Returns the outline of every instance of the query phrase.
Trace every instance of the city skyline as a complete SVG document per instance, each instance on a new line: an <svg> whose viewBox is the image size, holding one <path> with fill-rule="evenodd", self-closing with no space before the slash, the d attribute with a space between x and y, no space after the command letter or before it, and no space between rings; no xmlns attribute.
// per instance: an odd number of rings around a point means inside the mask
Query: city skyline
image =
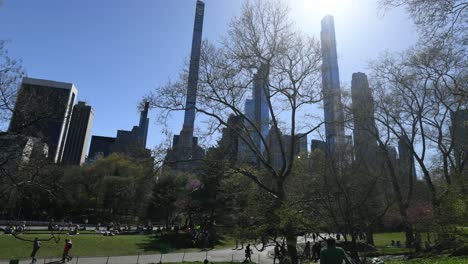
<svg viewBox="0 0 468 264"><path fill-rule="evenodd" d="M54 11L76 8L76 16L88 12L91 21L100 20L100 30L105 34L98 36L85 24L79 27L67 20L62 26L54 24L62 16L52 13L46 20L41 20L43 24L52 24L56 26L46 30L39 25L32 25L30 21L14 22L10 19L11 26L6 29L0 29L0 33L11 39L9 47L11 55L21 58L29 76L76 83L80 88L80 98L92 105L96 113L92 135L112 135L115 130L131 126L139 113L136 109L136 105L144 94L155 86L163 84L168 78L176 78L185 58L189 56L191 32L195 0L183 5L145 2L139 5L125 3L118 1L110 12L120 16L122 20L113 20L108 22L96 16L99 12L84 10L71 4L62 4L54 6ZM400 11L391 13L380 19L374 6L366 7L357 13L372 13L377 23L368 23L357 20L355 28L344 28L346 21L357 15L344 14L339 9L334 17L338 42L338 62L341 74L342 84L347 85L350 81L352 72L363 69L365 60L373 58L375 54L389 48L395 51L408 47L413 40L393 42L386 39L388 44L372 50L372 56L362 48L356 53L359 41L351 33L362 32L365 25L369 34L361 37L363 42L379 41L381 32L390 26L392 19L404 24L411 25ZM228 3L233 8L221 8L223 4L207 0L206 21L203 37L215 41L222 36L231 17L239 12L241 3ZM309 10L300 10L300 1L287 1L291 6L292 12L300 29L319 37L321 16L317 13L309 18L305 18L304 12L313 12ZM56 40L57 46L38 43L34 48L28 47L26 37L33 37L40 32L44 35L55 31L61 34L51 37ZM19 12L22 1L6 1L0 10L0 22ZM154 121L150 123L148 138L148 147L150 148L165 140L158 125ZM77 66L69 72L59 69L64 62L59 58L65 53L69 55L72 51L84 58L80 60L71 55L72 60L77 61ZM173 123L169 124L171 132L175 134L179 132L183 113L174 116ZM151 28L148 39L143 38L138 31L132 31L134 25L144 25ZM44 56L50 56L48 70L38 67L40 59ZM109 52L102 50L112 39L116 41L116 47L112 47ZM70 35L74 43L67 47L62 47L62 42ZM129 67L134 67L125 75L120 74L115 80L108 77L122 72ZM50 6L53 1L46 2L42 5L30 9L41 10ZM130 26L119 27L125 18L135 23ZM109 59L111 54L125 49L128 54L118 53L117 58ZM144 24L149 20L153 10L156 18L155 23ZM396 31L386 30L387 39L396 36ZM398 36L402 35L410 36L411 30L409 25L403 33L399 32ZM141 18L137 18L135 14L142 11L145 6L149 7ZM90 37L94 37L93 45L81 45ZM112 100L102 97L112 90ZM107 5L95 4L98 11ZM163 25L172 25L172 30L164 29ZM96 58L96 51L101 52L102 58ZM354 53L361 54L362 58L357 60ZM167 14L180 14L177 19ZM36 14L31 14L26 20L33 19ZM142 59L142 54L149 55L147 59ZM142 48L142 53L136 52L136 48ZM123 11L123 7L130 7L128 11ZM150 112L150 117L155 117L155 113ZM134 66L138 60L142 65ZM68 26L75 30L66 31ZM33 28L35 33L28 34ZM153 48L149 46L157 41ZM162 48L171 46L166 51ZM378 25L383 27L376 31ZM165 56L161 53L172 53ZM97 50L91 50L91 46Z"/></svg>

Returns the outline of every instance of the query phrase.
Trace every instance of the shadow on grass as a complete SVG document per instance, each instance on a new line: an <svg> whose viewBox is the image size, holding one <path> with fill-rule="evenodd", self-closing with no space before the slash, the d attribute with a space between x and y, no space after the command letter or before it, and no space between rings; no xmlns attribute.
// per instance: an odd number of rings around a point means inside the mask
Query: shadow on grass
<svg viewBox="0 0 468 264"><path fill-rule="evenodd" d="M205 248L195 247L192 245L191 238L190 234L186 233L177 233L179 234L171 233L167 233L162 236L158 234L156 235L152 235L149 241L145 241L144 243L138 243L137 246L145 252L151 252L158 251L162 253L168 253L183 249L187 249L195 251L206 251L211 250L215 247L221 247L229 245L223 240L223 237L217 237L214 243L214 247Z"/></svg>

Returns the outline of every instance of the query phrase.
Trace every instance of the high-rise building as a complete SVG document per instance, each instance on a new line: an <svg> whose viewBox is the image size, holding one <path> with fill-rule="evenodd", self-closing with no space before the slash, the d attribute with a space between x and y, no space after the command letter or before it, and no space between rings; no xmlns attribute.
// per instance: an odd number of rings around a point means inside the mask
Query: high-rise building
<svg viewBox="0 0 468 264"><path fill-rule="evenodd" d="M113 153L123 153L129 156L145 157L151 155L147 149L146 151L146 146L149 123L148 113L149 107L149 103L145 101L144 107L140 114L139 126L134 126L131 131L125 130L118 130L116 138L110 137L93 136L92 138L88 157L90 161L95 160L100 157L106 157Z"/></svg>
<svg viewBox="0 0 468 264"><path fill-rule="evenodd" d="M80 102L74 106L73 110L69 129L63 157L62 162L67 165L80 165L85 162L87 146L88 146L91 128L92 123L94 118L94 112L91 106L88 105L84 102Z"/></svg>
<svg viewBox="0 0 468 264"><path fill-rule="evenodd" d="M29 78L23 78L18 94L13 114L9 128L9 133L20 134L26 136L38 138L48 145L49 158L55 162L61 162L65 146L72 110L77 93L77 89L73 84L53 81Z"/></svg>
<svg viewBox="0 0 468 264"><path fill-rule="evenodd" d="M253 77L252 98L246 99L244 112L245 116L248 120L244 120L244 125L250 133L248 137L251 141L251 145L262 155L264 154L265 148L263 141L266 141L270 131L269 124L269 116L268 95L269 91L268 80L268 70L267 65L261 65ZM239 155L241 155L240 160L253 165L257 163L257 155L248 146L246 142L239 142Z"/></svg>
<svg viewBox="0 0 468 264"><path fill-rule="evenodd" d="M409 139L406 135L402 135L398 143L398 164L397 168L399 172L400 180L399 178L401 184L405 184L405 183L409 184L409 177L411 173L411 176L414 183L416 180L416 171L414 159L413 155L411 151L412 144Z"/></svg>
<svg viewBox="0 0 468 264"><path fill-rule="evenodd" d="M197 0L196 7L196 11L193 32L192 45L190 61L186 100L184 122L180 135L175 135L173 139L172 149L169 149L165 160L165 164L175 169L184 171L193 170L204 156L205 154L203 149L198 144L198 139L192 135L194 135L195 112L199 73L199 67L201 51L201 46L205 5L203 1Z"/></svg>
<svg viewBox="0 0 468 264"><path fill-rule="evenodd" d="M186 103L183 128L180 135L178 144L185 148L193 148L193 137L195 117L196 98L199 75L199 67L201 50L201 46L205 5L203 1L197 0L196 7L196 11L193 32L192 45L190 61L188 81L187 90Z"/></svg>
<svg viewBox="0 0 468 264"><path fill-rule="evenodd" d="M278 141L278 137L274 129L271 129L267 138L267 140L269 151L268 155L269 155L271 161L271 165L276 169L280 169L284 164L283 160L285 160L287 165L292 155L293 156L299 159L303 153L307 157L307 136L303 134L297 134L294 138L290 135L280 134L281 142ZM282 145L283 150L284 151L280 150ZM291 150L291 146L293 147Z"/></svg>
<svg viewBox="0 0 468 264"><path fill-rule="evenodd" d="M147 137L149 125L148 111L149 109L149 102L146 102L145 101L143 110L140 115L139 130L139 138L138 136L141 146L146 149Z"/></svg>
<svg viewBox="0 0 468 264"><path fill-rule="evenodd" d="M239 137L239 133L242 128L242 122L243 120L241 116L237 116L231 114L228 119L227 123L227 127L222 129L222 137L219 144L223 151L225 159L233 161L238 161L238 146L240 141Z"/></svg>
<svg viewBox="0 0 468 264"><path fill-rule="evenodd" d="M257 72L254 76L253 98L254 104L254 122L258 129L261 135L265 140L268 135L269 131L269 110L267 98L269 96L268 75L268 66L264 64L260 66ZM262 153L265 149L265 147L262 143L259 133L256 133L254 137L257 144Z"/></svg>
<svg viewBox="0 0 468 264"><path fill-rule="evenodd" d="M112 149L115 142L116 138L112 137L97 136L93 135L91 139L90 147L89 149L88 160L90 161L94 161L98 159L98 158L105 157L109 156L112 152Z"/></svg>
<svg viewBox="0 0 468 264"><path fill-rule="evenodd" d="M316 151L320 151L324 153L322 154L327 154L329 150L328 151L328 146L326 142L319 140L313 140L315 139L311 140L311 153L315 152Z"/></svg>
<svg viewBox="0 0 468 264"><path fill-rule="evenodd" d="M327 15L322 19L321 26L321 39L322 61L322 88L324 96L324 109L325 127L326 141L329 146L329 149L333 152L337 146L345 143L344 116L343 107L341 101L341 95L336 43L334 21L333 16Z"/></svg>
<svg viewBox="0 0 468 264"><path fill-rule="evenodd" d="M45 159L48 155L48 149L47 145L37 138L25 136L18 134L13 135L6 133L0 133L0 163L2 166L0 172L0 178L14 175L32 161Z"/></svg>
<svg viewBox="0 0 468 264"><path fill-rule="evenodd" d="M376 164L377 152L377 131L374 116L374 103L371 90L368 83L367 76L363 73L353 73L352 78L351 94L352 96L352 109L354 124L354 128L353 132L354 138L354 142L355 162L366 165Z"/></svg>

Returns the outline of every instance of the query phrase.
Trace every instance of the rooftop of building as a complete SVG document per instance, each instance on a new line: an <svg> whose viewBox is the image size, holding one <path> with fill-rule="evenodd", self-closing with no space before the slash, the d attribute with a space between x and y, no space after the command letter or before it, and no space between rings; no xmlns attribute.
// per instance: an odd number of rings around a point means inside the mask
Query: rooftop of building
<svg viewBox="0 0 468 264"><path fill-rule="evenodd" d="M61 82L49 80L32 78L28 77L24 77L22 80L22 84L26 84L33 85L48 87L53 88L65 89L70 90L75 90L76 92L77 88L71 83Z"/></svg>

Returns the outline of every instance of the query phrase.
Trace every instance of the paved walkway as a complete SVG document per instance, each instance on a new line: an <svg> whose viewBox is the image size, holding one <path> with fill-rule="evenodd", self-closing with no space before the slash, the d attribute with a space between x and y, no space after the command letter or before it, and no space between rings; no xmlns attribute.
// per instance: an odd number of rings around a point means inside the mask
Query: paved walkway
<svg viewBox="0 0 468 264"><path fill-rule="evenodd" d="M166 254L131 256L96 257L75 257L68 263L73 264L136 264L134 263L144 264L157 263L161 260L162 263L169 263L186 261L191 262L198 261L203 262L206 258L211 262L241 262L245 259L244 250L221 249L223 250L214 250L206 252L170 253ZM268 254L269 249L259 252L254 247L253 249L252 262L270 264L274 261ZM46 263L51 264L60 263L58 258L56 259L43 259L39 258L37 264L41 264ZM23 260L18 263L22 264L30 264L30 259L27 260ZM0 264L8 264L8 261L0 261Z"/></svg>

